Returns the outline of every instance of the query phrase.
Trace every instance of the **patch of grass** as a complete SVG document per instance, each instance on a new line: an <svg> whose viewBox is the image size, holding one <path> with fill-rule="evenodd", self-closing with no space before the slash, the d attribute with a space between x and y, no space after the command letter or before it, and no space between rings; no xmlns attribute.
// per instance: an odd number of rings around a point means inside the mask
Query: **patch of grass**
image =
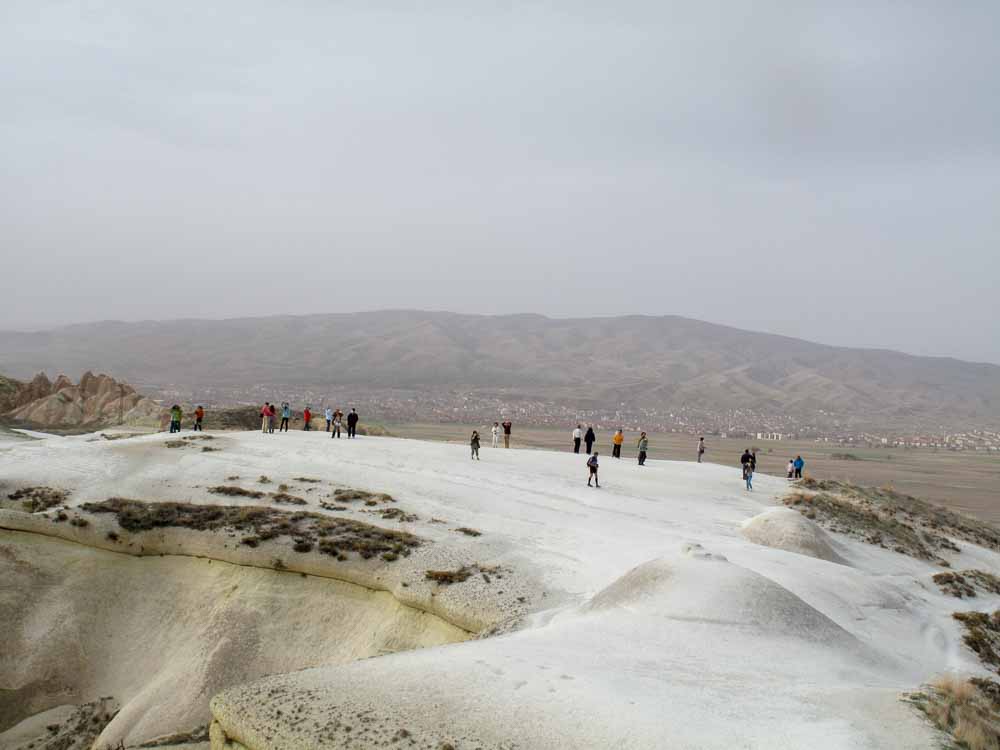
<svg viewBox="0 0 1000 750"><path fill-rule="evenodd" d="M207 724L196 728L189 732L173 734L148 741L137 746L139 748L150 748L167 747L184 744L191 744L209 741L209 728Z"/></svg>
<svg viewBox="0 0 1000 750"><path fill-rule="evenodd" d="M325 510L334 511L343 511L348 510L348 506L343 506L330 504L325 502L321 502L320 507Z"/></svg>
<svg viewBox="0 0 1000 750"><path fill-rule="evenodd" d="M385 493L374 493L363 490L353 489L336 489L333 495L334 499L341 502L364 501L366 505L373 505L390 502L395 502L394 498L390 495Z"/></svg>
<svg viewBox="0 0 1000 750"><path fill-rule="evenodd" d="M300 539L296 540L293 547L294 551L301 553L306 553L311 551L314 546L313 542L307 539Z"/></svg>
<svg viewBox="0 0 1000 750"><path fill-rule="evenodd" d="M119 535L113 531L109 531L106 535L107 540L115 542L119 541Z"/></svg>
<svg viewBox="0 0 1000 750"><path fill-rule="evenodd" d="M427 570L424 577L441 585L449 585L465 581L473 574L474 570L466 565L456 570L451 571L437 570Z"/></svg>
<svg viewBox="0 0 1000 750"><path fill-rule="evenodd" d="M397 557L409 555L411 550L423 543L421 539L407 532L387 529L354 520L301 511L291 512L271 507L200 505L173 502L151 503L122 498L112 498L99 503L87 503L79 507L82 511L95 514L114 513L120 527L132 532L141 532L153 529L176 527L202 530L242 532L241 544L254 547L268 540L284 537L316 545L322 553L344 560L352 552L365 559L393 552Z"/></svg>
<svg viewBox="0 0 1000 750"><path fill-rule="evenodd" d="M216 452L221 451L221 449L216 447L208 446L204 446L201 448L201 452Z"/></svg>
<svg viewBox="0 0 1000 750"><path fill-rule="evenodd" d="M981 661L990 668L1000 671L1000 609L991 614L975 611L953 613L953 617L965 626L966 632L963 636L963 642L978 655Z"/></svg>
<svg viewBox="0 0 1000 750"><path fill-rule="evenodd" d="M258 499L264 497L265 493L260 491L253 490L249 490L236 486L220 485L208 488L209 493L230 496L240 496Z"/></svg>
<svg viewBox="0 0 1000 750"><path fill-rule="evenodd" d="M482 532L468 527L458 527L454 531L473 537L478 537L482 535Z"/></svg>
<svg viewBox="0 0 1000 750"><path fill-rule="evenodd" d="M213 435L198 434L186 436L182 439L187 441L204 440L213 440L216 438Z"/></svg>
<svg viewBox="0 0 1000 750"><path fill-rule="evenodd" d="M264 475L260 475L259 480L258 478L258 483L263 484L267 484L271 483L271 479L268 476Z"/></svg>
<svg viewBox="0 0 1000 750"><path fill-rule="evenodd" d="M975 569L958 572L942 572L933 576L933 580L941 589L943 593L960 598L968 597L972 598L977 596L977 589L996 594L1000 594L1000 578L990 573Z"/></svg>
<svg viewBox="0 0 1000 750"><path fill-rule="evenodd" d="M281 504L302 505L306 505L307 503L303 498L289 494L285 491L281 491L276 493L271 493L271 498L276 502Z"/></svg>
<svg viewBox="0 0 1000 750"><path fill-rule="evenodd" d="M176 448L183 448L189 444L182 439L177 440L168 440L163 443L164 447L173 449Z"/></svg>
<svg viewBox="0 0 1000 750"><path fill-rule="evenodd" d="M43 486L35 486L20 489L8 495L9 499L22 501L22 506L28 513L42 512L65 503L69 495L67 490Z"/></svg>
<svg viewBox="0 0 1000 750"><path fill-rule="evenodd" d="M233 475L226 477L227 482L228 481L236 481L240 479L240 475Z"/></svg>
<svg viewBox="0 0 1000 750"><path fill-rule="evenodd" d="M952 737L959 747L969 750L1000 750L1000 705L997 701L1000 687L996 682L974 678L970 680L947 676L934 681L925 692L917 695L914 702L937 727Z"/></svg>
<svg viewBox="0 0 1000 750"><path fill-rule="evenodd" d="M323 481L320 479L304 477L295 477L294 480L295 481L306 483L320 483Z"/></svg>
<svg viewBox="0 0 1000 750"><path fill-rule="evenodd" d="M371 513L375 513L379 515L384 519L395 520L402 522L413 522L418 520L418 516L414 514L408 513L397 507L390 507L372 511L365 511Z"/></svg>
<svg viewBox="0 0 1000 750"><path fill-rule="evenodd" d="M80 517L73 517L70 521L70 525L75 527L82 528L89 526L89 522L87 519Z"/></svg>

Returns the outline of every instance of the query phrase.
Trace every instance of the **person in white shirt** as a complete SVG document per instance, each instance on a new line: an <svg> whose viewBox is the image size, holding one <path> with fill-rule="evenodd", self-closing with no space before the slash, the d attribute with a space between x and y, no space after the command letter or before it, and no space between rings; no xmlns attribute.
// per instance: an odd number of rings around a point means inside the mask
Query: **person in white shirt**
<svg viewBox="0 0 1000 750"><path fill-rule="evenodd" d="M333 412L332 408L328 407L325 409L326 431L330 433L333 417Z"/></svg>
<svg viewBox="0 0 1000 750"><path fill-rule="evenodd" d="M492 447L495 448L499 447L499 442L501 430L500 426L498 422L494 422L494 423L491 429L492 439Z"/></svg>
<svg viewBox="0 0 1000 750"><path fill-rule="evenodd" d="M574 453L580 454L580 449L582 437L582 431L581 426L579 423L574 430L572 434L574 447Z"/></svg>

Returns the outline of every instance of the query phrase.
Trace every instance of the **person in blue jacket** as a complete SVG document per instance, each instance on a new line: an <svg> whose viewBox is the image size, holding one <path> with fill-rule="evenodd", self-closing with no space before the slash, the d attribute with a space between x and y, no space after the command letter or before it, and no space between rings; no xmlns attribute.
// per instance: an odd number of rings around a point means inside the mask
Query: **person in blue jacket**
<svg viewBox="0 0 1000 750"><path fill-rule="evenodd" d="M802 471L804 467L804 461L799 454L793 462L794 474L794 479L802 479Z"/></svg>

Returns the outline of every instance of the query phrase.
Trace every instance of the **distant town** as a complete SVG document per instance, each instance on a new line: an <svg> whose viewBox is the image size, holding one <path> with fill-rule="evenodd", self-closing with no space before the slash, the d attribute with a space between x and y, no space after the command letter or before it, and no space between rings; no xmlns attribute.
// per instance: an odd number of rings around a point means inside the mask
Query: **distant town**
<svg viewBox="0 0 1000 750"><path fill-rule="evenodd" d="M158 400L197 403L213 408L260 404L266 401L290 401L297 410L308 404L315 411L326 407L357 408L366 420L385 424L422 422L435 423L485 424L506 417L519 424L536 427L570 428L577 423L593 424L597 430L647 431L753 439L760 441L809 440L859 447L919 448L958 451L1000 452L1000 431L979 427L957 432L924 424L918 427L897 426L880 430L823 410L808 418L743 409L719 412L685 407L668 410L639 407L633 404L589 404L585 402L543 400L522 394L430 390L426 391L327 386L263 385L247 388L189 388L149 385L144 389Z"/></svg>

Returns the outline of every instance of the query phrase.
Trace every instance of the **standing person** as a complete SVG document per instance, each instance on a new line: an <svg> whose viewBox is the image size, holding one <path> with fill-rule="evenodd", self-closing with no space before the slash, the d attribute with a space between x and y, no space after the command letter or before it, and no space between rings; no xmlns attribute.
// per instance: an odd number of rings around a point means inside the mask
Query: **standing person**
<svg viewBox="0 0 1000 750"><path fill-rule="evenodd" d="M622 429L619 428L613 436L613 450L612 454L614 458L621 459L621 448L624 441L624 437Z"/></svg>
<svg viewBox="0 0 1000 750"><path fill-rule="evenodd" d="M267 434L268 430L268 423L269 405L266 401L261 409L260 413L262 422L261 423L261 429L262 433Z"/></svg>
<svg viewBox="0 0 1000 750"><path fill-rule="evenodd" d="M598 480L598 453L594 452L587 460L587 465L589 469L588 482L588 486L592 486L590 481L593 480L597 488L601 487Z"/></svg>
<svg viewBox="0 0 1000 750"><path fill-rule="evenodd" d="M755 471L756 467L757 457L756 459L757 448L755 448L750 450L751 457L750 462L752 471Z"/></svg>
<svg viewBox="0 0 1000 750"><path fill-rule="evenodd" d="M479 460L480 437L477 430L473 430L470 441L471 453L471 458L475 460Z"/></svg>
<svg viewBox="0 0 1000 750"><path fill-rule="evenodd" d="M326 407L325 411L325 415L326 425L325 431L330 432L333 420L333 411L330 407Z"/></svg>
<svg viewBox="0 0 1000 750"><path fill-rule="evenodd" d="M272 403L268 407L268 433L273 434L275 430L275 424L277 411L276 404Z"/></svg>
<svg viewBox="0 0 1000 750"><path fill-rule="evenodd" d="M746 448L740 459L741 465L745 467L751 464L752 461L754 460L749 448Z"/></svg>
<svg viewBox="0 0 1000 750"><path fill-rule="evenodd" d="M584 441L586 445L586 451L589 456L592 452L593 445L596 440L596 436L592 427L592 425L588 425L588 428L586 432L584 437Z"/></svg>
<svg viewBox="0 0 1000 750"><path fill-rule="evenodd" d="M512 425L511 420L505 420L501 426L503 430L504 442L504 447L509 449L510 445Z"/></svg>
<svg viewBox="0 0 1000 750"><path fill-rule="evenodd" d="M195 418L194 430L200 432L204 430L202 425L204 417L205 412L203 407L200 404L195 410L194 414Z"/></svg>
<svg viewBox="0 0 1000 750"><path fill-rule="evenodd" d="M754 463L749 461L743 465L743 477L745 481L747 490L752 492L752 479L754 471Z"/></svg>
<svg viewBox="0 0 1000 750"><path fill-rule="evenodd" d="M311 411L308 406L306 406L303 413L304 417L304 431L309 431L311 428L311 421L312 415Z"/></svg>
<svg viewBox="0 0 1000 750"><path fill-rule="evenodd" d="M338 410L332 414L331 431L331 438L336 437L338 440L341 436L342 418L342 413Z"/></svg>
<svg viewBox="0 0 1000 750"><path fill-rule="evenodd" d="M170 433L181 432L181 427L182 411L179 405L176 404L171 407L170 414Z"/></svg>
<svg viewBox="0 0 1000 750"><path fill-rule="evenodd" d="M697 462L702 464L702 459L706 449L704 439L704 437L700 437L698 442L697 453Z"/></svg>
<svg viewBox="0 0 1000 750"><path fill-rule="evenodd" d="M492 447L495 448L499 447L499 442L501 431L500 426L498 422L494 422L491 428L492 440Z"/></svg>
<svg viewBox="0 0 1000 750"><path fill-rule="evenodd" d="M804 466L804 461L800 455L798 455L793 463L794 473L794 479L801 479Z"/></svg>
<svg viewBox="0 0 1000 750"><path fill-rule="evenodd" d="M789 459L786 469L787 478L790 480L794 478L794 463L793 459Z"/></svg>
<svg viewBox="0 0 1000 750"><path fill-rule="evenodd" d="M351 439L356 437L356 430L359 419L359 415L357 413L355 408L352 408L350 413L347 418L348 434L348 438Z"/></svg>
<svg viewBox="0 0 1000 750"><path fill-rule="evenodd" d="M283 431L287 432L289 427L289 422L291 415L291 411L289 402L282 402L282 417L279 429L279 432L283 430Z"/></svg>
<svg viewBox="0 0 1000 750"><path fill-rule="evenodd" d="M648 440L646 432L641 432L640 438L639 438L637 443L638 451L638 466L644 466L646 459L648 447Z"/></svg>
<svg viewBox="0 0 1000 750"><path fill-rule="evenodd" d="M572 435L573 439L574 453L579 454L580 450L581 443L582 437L582 431L581 426L579 423L573 431Z"/></svg>

